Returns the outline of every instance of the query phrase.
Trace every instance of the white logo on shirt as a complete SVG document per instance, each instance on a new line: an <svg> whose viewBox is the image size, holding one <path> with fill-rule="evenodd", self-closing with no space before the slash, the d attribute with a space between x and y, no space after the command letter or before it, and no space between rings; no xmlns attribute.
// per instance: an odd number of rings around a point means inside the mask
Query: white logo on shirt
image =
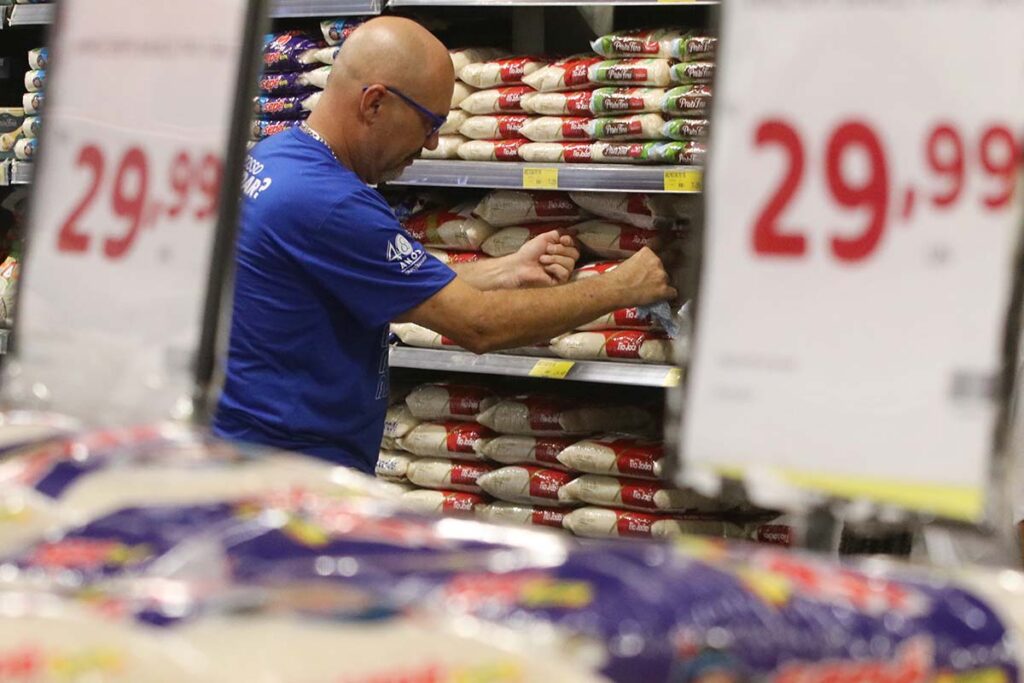
<svg viewBox="0 0 1024 683"><path fill-rule="evenodd" d="M414 248L412 244L405 236L398 234L394 239L388 242L386 254L387 261L392 262L398 262L403 274L418 269L426 259L426 255L423 250Z"/></svg>

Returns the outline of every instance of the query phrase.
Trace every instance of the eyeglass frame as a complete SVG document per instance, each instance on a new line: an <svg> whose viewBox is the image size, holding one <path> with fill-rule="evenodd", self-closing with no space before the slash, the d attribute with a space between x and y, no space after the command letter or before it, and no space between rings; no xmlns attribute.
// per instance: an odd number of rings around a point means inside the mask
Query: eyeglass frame
<svg viewBox="0 0 1024 683"><path fill-rule="evenodd" d="M402 92L396 88L383 84L373 84L380 85L390 92L398 97L409 106L425 117L432 126L427 136L428 139L434 136L447 121L447 116L438 115ZM367 85L362 87L362 92L366 92L373 85Z"/></svg>

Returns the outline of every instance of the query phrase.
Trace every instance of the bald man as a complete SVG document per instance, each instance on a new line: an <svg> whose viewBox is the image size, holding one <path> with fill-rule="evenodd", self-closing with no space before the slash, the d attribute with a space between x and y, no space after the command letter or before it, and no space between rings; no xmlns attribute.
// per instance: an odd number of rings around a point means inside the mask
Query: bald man
<svg viewBox="0 0 1024 683"><path fill-rule="evenodd" d="M213 426L220 436L296 450L369 473L375 469L388 398L388 324L393 321L414 322L440 332L477 354L547 340L614 310L676 297L658 257L646 249L604 276L565 285L579 255L571 238L552 232L536 238L513 256L450 268L433 258L401 227L390 207L371 185L398 177L424 147L436 148L438 129L445 119L454 86L453 68L447 49L419 24L393 16L370 20L351 35L340 50L323 97L305 124L257 144L246 162L231 334L225 386Z"/></svg>

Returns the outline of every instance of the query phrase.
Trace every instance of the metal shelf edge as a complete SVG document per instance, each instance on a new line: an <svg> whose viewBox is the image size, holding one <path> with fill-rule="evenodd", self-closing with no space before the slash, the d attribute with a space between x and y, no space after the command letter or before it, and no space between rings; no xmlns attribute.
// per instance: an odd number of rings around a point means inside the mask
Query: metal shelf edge
<svg viewBox="0 0 1024 683"><path fill-rule="evenodd" d="M549 6L623 6L698 5L719 5L721 0L620 0L616 1L602 0L389 0L387 5L395 7L406 7L413 6L420 7L443 6L520 6L524 7Z"/></svg>
<svg viewBox="0 0 1024 683"><path fill-rule="evenodd" d="M31 5L13 5L10 11L10 26L43 25L53 23L55 12L55 6L52 4L33 4Z"/></svg>
<svg viewBox="0 0 1024 683"><path fill-rule="evenodd" d="M10 181L10 185L24 185L31 184L34 173L34 166L33 162L13 160L11 164Z"/></svg>
<svg viewBox="0 0 1024 683"><path fill-rule="evenodd" d="M380 14L382 10L382 0L273 0L269 15L273 18L302 17L326 17L372 15Z"/></svg>

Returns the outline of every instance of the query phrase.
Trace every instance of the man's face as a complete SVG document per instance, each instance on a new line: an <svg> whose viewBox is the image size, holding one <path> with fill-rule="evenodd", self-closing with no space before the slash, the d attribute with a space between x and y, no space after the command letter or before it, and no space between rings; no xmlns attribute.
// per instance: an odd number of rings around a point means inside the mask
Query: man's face
<svg viewBox="0 0 1024 683"><path fill-rule="evenodd" d="M451 96L451 87L440 89L448 93L437 93L417 99L408 95L414 103L405 101L400 95L388 91L386 106L382 114L382 135L379 141L379 153L374 161L376 183L385 182L398 178L418 156L422 148L435 149L438 143L438 134L434 131L438 121L430 117L427 112L439 118L447 114ZM427 111L420 111L417 104Z"/></svg>

